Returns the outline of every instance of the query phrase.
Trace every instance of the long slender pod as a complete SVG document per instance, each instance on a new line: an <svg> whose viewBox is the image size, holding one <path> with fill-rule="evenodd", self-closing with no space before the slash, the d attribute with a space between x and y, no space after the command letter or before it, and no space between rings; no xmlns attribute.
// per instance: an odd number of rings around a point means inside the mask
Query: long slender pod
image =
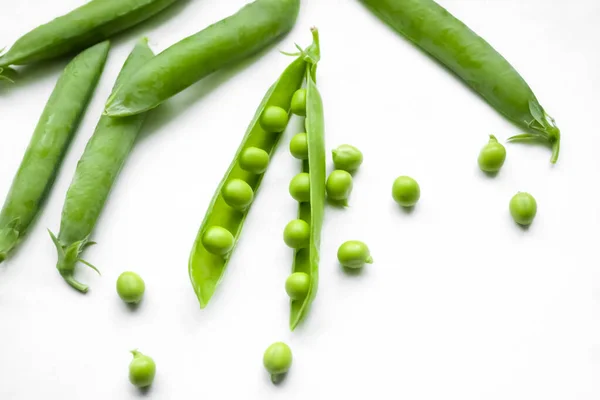
<svg viewBox="0 0 600 400"><path fill-rule="evenodd" d="M462 79L500 113L528 132L511 137L510 141L541 141L551 146L552 150L551 162L555 163L558 159L560 147L560 131L553 120L540 104L529 85L510 63L487 42L433 0L360 0L376 15L391 27L431 55Z"/></svg>
<svg viewBox="0 0 600 400"><path fill-rule="evenodd" d="M234 204L227 188L231 184L247 188L251 200L255 197L267 167L270 156L274 153L281 137L280 133L267 132L260 123L261 115L270 107L280 107L289 114L293 93L302 86L307 63L303 54L291 63L267 92L257 110L236 153L232 162L218 186L198 231L189 259L189 276L201 307L205 309L222 278L236 243L241 233L245 219L250 209L250 205ZM216 227L229 231L233 237L233 246L224 254L219 254L206 245L206 234ZM259 158L261 154L265 155L260 160L260 168L250 163L251 157Z"/></svg>
<svg viewBox="0 0 600 400"><path fill-rule="evenodd" d="M0 57L0 68L12 65L26 65L62 56L88 47L136 25L145 20L155 15L178 0L93 0L76 9L45 24L39 26L18 39L10 49Z"/></svg>
<svg viewBox="0 0 600 400"><path fill-rule="evenodd" d="M57 269L68 284L84 294L88 290L87 286L75 280L74 274L77 263L81 262L95 269L91 264L81 259L81 254L86 247L94 243L88 239L96 224L116 179L133 147L147 114L143 114L119 119L102 116L79 161L72 181L68 190L62 212L59 236L49 233L57 249L58 254ZM155 56L148 46L147 40L143 39L137 43L122 67L113 89L131 74Z"/></svg>
<svg viewBox="0 0 600 400"><path fill-rule="evenodd" d="M84 51L75 57L66 67L59 78L39 120L12 184L0 214L0 262L6 258L9 251L13 249L25 234L38 212L54 181L65 154L94 91L103 70L110 46L108 42L102 42Z"/></svg>
<svg viewBox="0 0 600 400"><path fill-rule="evenodd" d="M318 288L321 234L324 216L325 200L326 164L325 137L324 110L322 98L316 84L316 77L317 63L320 58L320 51L317 28L312 28L317 51L307 55L309 62L306 72L306 111L305 124L308 148L308 160L303 161L303 172L308 173L310 181L310 201L299 203L298 218L308 223L310 230L310 237L308 247L295 250L292 272L296 273L300 272L305 273L310 277L310 282L307 295L301 299L292 299L290 303L290 329L294 330L307 314L316 296Z"/></svg>
<svg viewBox="0 0 600 400"><path fill-rule="evenodd" d="M300 7L300 0L257 0L243 7L236 13L173 45L159 54L145 65L129 79L112 95L107 103L105 114L112 116L129 116L151 109L210 74L224 67L245 59L261 50L291 30L295 23Z"/></svg>

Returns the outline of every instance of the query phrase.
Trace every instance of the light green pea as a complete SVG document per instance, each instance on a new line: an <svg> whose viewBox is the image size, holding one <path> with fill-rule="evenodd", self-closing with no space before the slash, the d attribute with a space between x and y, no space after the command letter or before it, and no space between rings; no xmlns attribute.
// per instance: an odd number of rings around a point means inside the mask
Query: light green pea
<svg viewBox="0 0 600 400"><path fill-rule="evenodd" d="M263 356L263 364L268 373L271 375L271 379L273 383L279 382L289 370L292 364L293 359L291 350L289 346L282 342L275 342L267 348Z"/></svg>
<svg viewBox="0 0 600 400"><path fill-rule="evenodd" d="M202 238L202 243L207 251L213 254L220 255L224 255L228 253L233 249L235 240L233 235L226 229L222 227L218 226L212 226L206 230Z"/></svg>
<svg viewBox="0 0 600 400"><path fill-rule="evenodd" d="M481 170L485 172L498 172L504 164L506 157L506 150L504 146L498 142L494 135L489 135L489 141L481 150L478 157L478 163Z"/></svg>
<svg viewBox="0 0 600 400"><path fill-rule="evenodd" d="M296 175L290 182L289 187L289 193L296 201L301 202L310 202L310 177L309 173L301 172Z"/></svg>
<svg viewBox="0 0 600 400"><path fill-rule="evenodd" d="M343 243L339 248L337 253L337 257L340 263L345 267L354 269L361 268L366 264L372 264L373 260L370 254L370 251L366 244L360 241L355 240L351 240Z"/></svg>
<svg viewBox="0 0 600 400"><path fill-rule="evenodd" d="M298 89L294 94L292 98L291 105L291 112L299 116L306 116L306 93L307 95L306 89Z"/></svg>
<svg viewBox="0 0 600 400"><path fill-rule="evenodd" d="M299 133L294 135L291 140L289 145L289 149L292 156L298 159L303 160L308 159L308 150L307 133Z"/></svg>
<svg viewBox="0 0 600 400"><path fill-rule="evenodd" d="M419 201L420 197L420 187L418 183L412 178L407 176L400 176L394 181L392 189L392 195L394 200L400 205L404 207L412 207Z"/></svg>
<svg viewBox="0 0 600 400"><path fill-rule="evenodd" d="M288 121L288 114L283 108L276 106L268 106L263 112L260 118L260 124L263 129L267 132L274 133L279 133L284 131L287 125Z"/></svg>
<svg viewBox="0 0 600 400"><path fill-rule="evenodd" d="M304 248L309 245L310 237L310 228L308 223L300 219L296 219L289 222L284 229L283 237L286 244L290 247L296 249Z"/></svg>
<svg viewBox="0 0 600 400"><path fill-rule="evenodd" d="M241 152L239 160L240 167L244 170L256 174L261 174L266 171L269 163L269 154L265 150L255 147L248 147Z"/></svg>
<svg viewBox="0 0 600 400"><path fill-rule="evenodd" d="M352 175L346 171L342 170L333 170L327 179L326 184L326 192L329 199L346 204L349 197L353 188L353 182Z"/></svg>
<svg viewBox="0 0 600 400"><path fill-rule="evenodd" d="M351 145L346 144L342 144L332 151L332 157L335 169L342 170L346 171L351 173L355 171L359 168L363 161L363 155L361 151L357 148Z"/></svg>
<svg viewBox="0 0 600 400"><path fill-rule="evenodd" d="M232 179L224 184L221 191L224 201L231 207L239 211L244 211L253 202L254 193L249 184L243 180L239 179Z"/></svg>
<svg viewBox="0 0 600 400"><path fill-rule="evenodd" d="M156 372L156 366L154 361L151 357L147 356L136 350L132 350L133 358L129 365L129 380L135 387L142 388L152 385Z"/></svg>
<svg viewBox="0 0 600 400"><path fill-rule="evenodd" d="M287 279L285 285L285 289L289 297L293 300L301 300L305 298L308 293L310 286L310 279L309 275L303 272L295 272L290 275Z"/></svg>
<svg viewBox="0 0 600 400"><path fill-rule="evenodd" d="M123 273L117 278L116 287L117 293L124 302L132 304L136 304L141 301L145 292L145 284L142 278L138 274L128 271Z"/></svg>
<svg viewBox="0 0 600 400"><path fill-rule="evenodd" d="M532 223L537 213L537 203L534 197L530 194L526 192L519 192L513 196L509 204L509 209L512 217L516 223L524 226L529 225Z"/></svg>

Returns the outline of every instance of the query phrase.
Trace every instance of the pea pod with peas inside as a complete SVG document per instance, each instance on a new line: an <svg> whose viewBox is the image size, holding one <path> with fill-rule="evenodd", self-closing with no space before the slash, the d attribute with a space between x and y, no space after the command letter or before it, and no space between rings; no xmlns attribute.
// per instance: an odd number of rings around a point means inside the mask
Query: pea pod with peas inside
<svg viewBox="0 0 600 400"><path fill-rule="evenodd" d="M433 0L360 0L377 16L395 30L417 45L444 65L464 81L500 113L528 132L509 138L509 141L536 141L545 143L552 148L551 162L555 163L558 159L560 147L560 132L554 121L546 112L527 83L511 64L487 42Z"/></svg>
<svg viewBox="0 0 600 400"><path fill-rule="evenodd" d="M169 47L143 66L114 92L107 103L105 113L110 116L117 117L134 115L151 109L215 71L247 58L263 49L291 30L295 23L300 7L300 0L256 0L241 8L238 12Z"/></svg>
<svg viewBox="0 0 600 400"><path fill-rule="evenodd" d="M289 65L267 92L257 110L236 153L232 162L218 185L201 224L190 254L188 266L189 276L201 308L207 306L222 278L236 243L242 231L243 225L259 188L270 159L280 141L281 133L287 123L292 97L302 84L308 62L303 53ZM304 53L310 53L318 43L314 43Z"/></svg>
<svg viewBox="0 0 600 400"><path fill-rule="evenodd" d="M63 207L58 238L50 231L50 235L56 247L58 255L57 268L64 280L75 289L84 293L88 290L87 286L75 280L74 274L77 263L81 262L93 268L93 266L82 259L81 254L88 246L94 244L89 238L97 222L112 188L124 164L132 149L147 114L140 114L135 116L124 118L114 118L102 116L79 161L72 181L68 189ZM125 62L115 82L113 90L126 78L153 57L153 53L148 46L146 39L142 39L137 43Z"/></svg>
<svg viewBox="0 0 600 400"><path fill-rule="evenodd" d="M15 247L31 225L53 184L67 149L76 131L104 68L110 46L109 42L102 42L80 53L67 65L58 80L39 120L19 168L14 178L0 215L0 262L4 260L9 252Z"/></svg>

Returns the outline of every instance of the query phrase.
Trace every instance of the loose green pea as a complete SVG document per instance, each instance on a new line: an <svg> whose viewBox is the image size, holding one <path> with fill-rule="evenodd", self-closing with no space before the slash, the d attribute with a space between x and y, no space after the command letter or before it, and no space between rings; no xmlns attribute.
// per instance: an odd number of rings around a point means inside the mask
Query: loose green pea
<svg viewBox="0 0 600 400"><path fill-rule="evenodd" d="M293 177L289 185L289 192L292 197L299 202L310 202L310 177L309 173L302 172Z"/></svg>
<svg viewBox="0 0 600 400"><path fill-rule="evenodd" d="M260 124L263 129L268 132L275 133L283 132L287 126L288 120L288 114L283 108L276 106L268 106L263 112L260 118Z"/></svg>
<svg viewBox="0 0 600 400"><path fill-rule="evenodd" d="M225 202L231 207L239 211L244 211L252 203L254 195L253 190L248 183L240 179L232 179L224 184L221 193Z"/></svg>
<svg viewBox="0 0 600 400"><path fill-rule="evenodd" d="M291 140L289 145L289 149L292 156L298 159L303 160L308 159L308 150L307 133L299 133L294 135Z"/></svg>
<svg viewBox="0 0 600 400"><path fill-rule="evenodd" d="M135 387L142 388L152 385L156 372L156 366L154 361L151 357L147 356L136 350L132 350L131 352L134 358L129 365L129 380Z"/></svg>
<svg viewBox="0 0 600 400"><path fill-rule="evenodd" d="M137 304L142 300L145 290L145 284L142 278L138 274L128 271L123 273L117 278L116 287L117 293L124 302L132 304Z"/></svg>
<svg viewBox="0 0 600 400"><path fill-rule="evenodd" d="M303 272L295 272L290 275L287 279L285 285L285 289L289 297L293 300L300 300L305 298L308 293L310 286L310 279L309 275Z"/></svg>
<svg viewBox="0 0 600 400"><path fill-rule="evenodd" d="M392 189L392 195L395 201L400 205L404 207L410 207L415 205L419 201L420 197L420 189L419 185L413 178L406 176L400 176L394 181Z"/></svg>
<svg viewBox="0 0 600 400"><path fill-rule="evenodd" d="M339 263L346 267L354 269L361 268L366 264L372 264L373 260L370 254L370 251L366 244L360 241L354 240L344 242L338 249L337 256Z"/></svg>
<svg viewBox="0 0 600 400"><path fill-rule="evenodd" d="M306 89L298 89L294 94L292 98L291 105L291 112L299 116L306 116Z"/></svg>
<svg viewBox="0 0 600 400"><path fill-rule="evenodd" d="M352 175L346 171L342 170L333 170L330 174L326 182L326 191L328 198L335 201L339 201L346 202L350 195L353 188L353 182Z"/></svg>
<svg viewBox="0 0 600 400"><path fill-rule="evenodd" d="M524 225L530 225L533 221L537 213L537 203L534 197L530 194L526 192L519 192L514 195L510 201L509 208L512 217L517 224Z"/></svg>
<svg viewBox="0 0 600 400"><path fill-rule="evenodd" d="M266 171L269 163L269 154L265 150L255 147L248 147L241 152L239 160L240 167L244 170L250 172L257 174L260 174Z"/></svg>
<svg viewBox="0 0 600 400"><path fill-rule="evenodd" d="M300 219L296 219L289 222L286 226L283 234L284 242L290 247L296 249L304 248L308 246L310 239L310 228L308 223Z"/></svg>
<svg viewBox="0 0 600 400"><path fill-rule="evenodd" d="M500 143L499 143L494 135L489 135L489 141L481 150L478 157L478 163L481 170L487 172L498 172L504 164L506 157L506 150L504 146Z"/></svg>
<svg viewBox="0 0 600 400"><path fill-rule="evenodd" d="M206 230L202 238L202 243L206 250L212 254L221 255L225 255L233 249L235 240L233 235L226 229L222 227L218 226L212 226Z"/></svg>
<svg viewBox="0 0 600 400"><path fill-rule="evenodd" d="M351 145L346 144L342 144L332 151L332 157L335 169L342 170L349 172L354 172L359 168L363 161L363 155L361 151L357 148Z"/></svg>
<svg viewBox="0 0 600 400"><path fill-rule="evenodd" d="M275 342L267 348L263 356L263 364L268 373L271 375L271 379L273 383L277 383L283 378L284 374L288 372L292 364L293 359L291 350L289 346L282 342Z"/></svg>

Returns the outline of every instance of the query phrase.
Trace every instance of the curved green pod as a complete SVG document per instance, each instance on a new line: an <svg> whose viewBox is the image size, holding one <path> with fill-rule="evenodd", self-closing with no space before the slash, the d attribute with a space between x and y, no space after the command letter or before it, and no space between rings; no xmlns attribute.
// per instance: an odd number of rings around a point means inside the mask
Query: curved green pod
<svg viewBox="0 0 600 400"><path fill-rule="evenodd" d="M244 151L249 148L264 150L269 156L273 154L279 142L281 134L268 132L264 130L260 123L260 118L266 108L273 106L281 107L289 113L292 97L296 90L300 88L304 79L307 63L302 55L291 63L267 92L257 110L235 155L233 160L217 188L202 222L189 257L188 269L191 282L200 304L200 308L205 308L209 302L222 278L234 248L224 255L215 254L210 252L203 243L203 237L207 230L216 226L227 229L233 236L236 243L241 233L245 219L251 207L241 210L230 206L224 197L222 189L226 183L236 179L245 181L256 195L265 172L262 167L258 172L243 168L244 164L240 162Z"/></svg>
<svg viewBox="0 0 600 400"><path fill-rule="evenodd" d="M307 66L306 77L306 111L305 124L308 146L308 160L304 160L302 170L310 176L310 201L299 203L298 218L308 223L310 228L310 237L308 247L295 250L292 273L302 272L308 274L310 278L310 283L308 294L302 299L296 300L290 299L290 316L289 323L290 329L294 330L307 314L316 296L318 288L321 234L324 214L326 192L325 188L326 180L326 161L324 111L322 98L316 84L316 75L317 63L321 57L318 44L318 31L313 28L317 51L311 55L312 62Z"/></svg>
<svg viewBox="0 0 600 400"><path fill-rule="evenodd" d="M256 0L242 8L236 13L173 45L159 54L145 65L129 79L109 98L105 112L108 116L129 116L151 109L205 77L222 68L245 59L261 50L291 30L295 23L300 7L300 0Z"/></svg>
<svg viewBox="0 0 600 400"><path fill-rule="evenodd" d="M73 179L67 192L61 218L60 231L57 238L50 232L51 237L57 249L58 254L57 269L68 284L84 294L88 290L87 286L75 280L73 276L77 263L81 262L95 269L92 265L81 259L81 254L86 247L94 243L89 241L89 237L98 220L112 187L133 147L147 114L146 113L130 117L117 119L105 116L101 117L92 136L89 140L77 166ZM154 55L148 46L146 38L137 43L125 62L113 88L117 86L132 73L150 60Z"/></svg>
<svg viewBox="0 0 600 400"><path fill-rule="evenodd" d="M77 129L104 68L110 46L109 42L102 42L84 51L75 57L66 67L59 78L39 120L12 184L0 214L0 262L6 258L9 251L13 249L25 233L36 216L47 194L52 186L67 149Z"/></svg>
<svg viewBox="0 0 600 400"><path fill-rule="evenodd" d="M560 132L553 119L547 114L526 82L510 63L487 42L433 0L360 0L376 15L391 27L431 55L462 79L499 112L516 124L525 129L528 133L510 137L510 141L519 141L532 140L544 142L552 147L551 163L555 163L558 159L560 147Z"/></svg>
<svg viewBox="0 0 600 400"><path fill-rule="evenodd" d="M108 38L115 34L130 28L155 15L178 0L93 0L76 9L34 29L17 40L7 53L0 56L0 68L12 65L25 65L58 57L83 49Z"/></svg>

